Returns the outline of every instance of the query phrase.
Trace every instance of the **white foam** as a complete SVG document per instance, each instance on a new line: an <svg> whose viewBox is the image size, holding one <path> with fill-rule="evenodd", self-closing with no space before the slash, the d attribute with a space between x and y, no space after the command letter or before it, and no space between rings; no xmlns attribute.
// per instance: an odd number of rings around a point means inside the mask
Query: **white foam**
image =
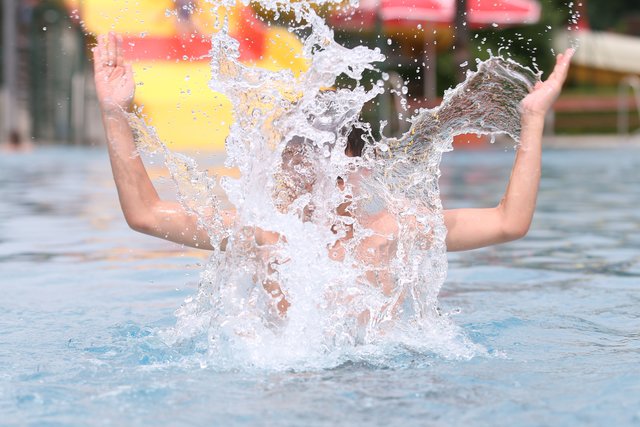
<svg viewBox="0 0 640 427"><path fill-rule="evenodd" d="M211 89L225 94L232 102L235 120L227 141L227 166L239 168L241 177L216 180L199 171L193 159L169 151L138 117L132 116L140 150L162 152L178 189L183 206L199 217L201 226L208 230L213 246L228 238L226 251L215 251L202 274L198 294L178 309L176 327L163 332L164 341L177 346L198 341L208 352L211 365L223 368L252 367L280 369L335 366L348 360L364 360L373 363L399 351L416 351L450 357L469 358L483 350L468 341L448 317L439 315L437 296L447 272L444 226L438 184L441 153L451 150L452 137L462 133L505 133L517 138L520 124L518 105L538 77L531 71L503 58L493 58L478 64L478 73L469 72L465 83L447 92L441 107L417 113L408 132L398 139L370 140L361 158L349 158L344 154L348 134L354 126L368 128L358 120L364 104L383 92L382 86L361 84L362 75L385 59L381 52L360 45L352 50L335 43L332 31L310 6L330 0L286 2L260 0L260 5L268 10L293 12L305 34L303 52L311 67L297 78L288 70L273 72L239 63L238 43L224 30L212 36ZM213 212L222 208L214 193L223 190L236 210L237 222L227 229ZM357 82L354 87L327 91L342 74ZM272 293L275 282L290 305L283 319L278 307L280 296ZM277 241L260 245L259 229L279 234ZM230 2L211 2L215 7Z"/></svg>

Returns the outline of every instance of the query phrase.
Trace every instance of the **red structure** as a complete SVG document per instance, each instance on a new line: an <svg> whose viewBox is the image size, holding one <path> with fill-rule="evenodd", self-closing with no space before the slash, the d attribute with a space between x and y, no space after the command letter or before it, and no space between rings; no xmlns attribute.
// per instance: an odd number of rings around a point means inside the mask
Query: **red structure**
<svg viewBox="0 0 640 427"><path fill-rule="evenodd" d="M456 10L455 5L455 0L362 0L359 7L351 18L346 19L335 16L331 19L334 23L344 28L352 28L371 27L375 25L377 14L385 26L414 26L419 23L434 25L448 25L454 22ZM535 0L467 0L467 21L471 27L478 28L493 24L504 25L512 25L536 23L540 19L541 8L539 3Z"/></svg>

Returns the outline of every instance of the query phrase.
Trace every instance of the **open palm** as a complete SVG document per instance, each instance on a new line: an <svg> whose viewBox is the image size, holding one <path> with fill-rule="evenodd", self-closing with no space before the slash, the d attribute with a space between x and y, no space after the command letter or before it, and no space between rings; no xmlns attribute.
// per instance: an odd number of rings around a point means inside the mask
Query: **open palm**
<svg viewBox="0 0 640 427"><path fill-rule="evenodd" d="M102 35L98 37L98 45L93 49L94 63L94 75L98 99L105 111L116 109L128 110L132 104L135 92L135 86L131 64L125 63L123 56L122 37L112 33L107 35Z"/></svg>
<svg viewBox="0 0 640 427"><path fill-rule="evenodd" d="M560 93L563 84L566 78L571 58L574 52L574 49L568 49L562 54L558 54L556 58L556 64L552 73L547 80L538 82L530 93L523 99L521 104L523 114L538 115L544 116L551 107Z"/></svg>

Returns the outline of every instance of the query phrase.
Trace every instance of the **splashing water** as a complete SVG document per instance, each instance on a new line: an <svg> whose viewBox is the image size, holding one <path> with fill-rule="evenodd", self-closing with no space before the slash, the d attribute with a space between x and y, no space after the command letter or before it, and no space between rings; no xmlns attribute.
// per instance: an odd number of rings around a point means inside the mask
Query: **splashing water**
<svg viewBox="0 0 640 427"><path fill-rule="evenodd" d="M369 126L358 119L364 104L383 92L381 84L367 89L361 82L363 75L385 59L379 50L360 46L350 50L336 43L331 30L311 7L330 0L289 2L260 0L260 5L269 11L293 13L297 27L292 30L305 34L302 53L311 66L297 78L288 70L276 72L243 65L239 60L239 45L224 28L212 37L210 88L226 95L232 102L235 122L226 141L227 165L240 170L239 179L210 177L190 158L170 151L138 115L130 115L140 152L163 154L184 208L198 217L200 226L207 230L215 250L201 276L198 294L178 309L176 326L162 333L164 340L172 345L194 347L206 355L206 363L221 368L247 367L290 368L330 367L349 360L380 361L402 351L468 358L484 350L469 342L450 319L438 311L437 296L447 271L444 223L438 185L441 154L452 149L453 136L464 133L507 134L517 140L519 132L519 103L538 79L537 73L497 56L479 64L477 73L469 72L464 83L446 93L441 107L419 112L405 136L373 141ZM345 154L348 136L356 128L366 142L362 156L350 157ZM228 226L221 220L220 190L227 194L235 220ZM329 90L341 75L356 81L355 87ZM214 3L214 7L231 5Z"/></svg>

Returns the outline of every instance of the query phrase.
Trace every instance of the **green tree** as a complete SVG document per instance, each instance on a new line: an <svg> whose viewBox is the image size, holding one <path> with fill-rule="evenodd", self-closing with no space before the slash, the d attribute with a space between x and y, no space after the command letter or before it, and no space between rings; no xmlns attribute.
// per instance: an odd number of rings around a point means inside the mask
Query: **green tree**
<svg viewBox="0 0 640 427"><path fill-rule="evenodd" d="M593 30L599 31L612 30L619 30L623 31L626 29L621 25L624 18L630 14L640 15L640 2L637 0L610 0L606 1L598 0L592 0L587 2L587 13L590 24Z"/></svg>

